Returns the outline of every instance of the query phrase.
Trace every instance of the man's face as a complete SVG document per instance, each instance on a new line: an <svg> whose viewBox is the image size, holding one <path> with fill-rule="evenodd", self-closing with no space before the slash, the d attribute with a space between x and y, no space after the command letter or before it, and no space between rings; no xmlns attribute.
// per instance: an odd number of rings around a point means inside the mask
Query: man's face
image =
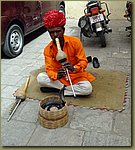
<svg viewBox="0 0 135 150"><path fill-rule="evenodd" d="M54 28L48 29L48 31L53 41L55 41L55 39L56 37L60 39L58 40L63 40L64 30L64 28L60 27L56 27Z"/></svg>

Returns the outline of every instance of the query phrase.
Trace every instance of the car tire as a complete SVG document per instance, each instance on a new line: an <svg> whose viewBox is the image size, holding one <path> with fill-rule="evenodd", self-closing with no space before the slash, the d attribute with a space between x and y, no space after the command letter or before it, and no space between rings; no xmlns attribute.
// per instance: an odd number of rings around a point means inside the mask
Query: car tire
<svg viewBox="0 0 135 150"><path fill-rule="evenodd" d="M24 44L24 37L22 29L17 25L15 24L13 25L11 25L8 30L6 36L4 44L3 49L4 54L9 57L12 58L16 57L22 53Z"/></svg>

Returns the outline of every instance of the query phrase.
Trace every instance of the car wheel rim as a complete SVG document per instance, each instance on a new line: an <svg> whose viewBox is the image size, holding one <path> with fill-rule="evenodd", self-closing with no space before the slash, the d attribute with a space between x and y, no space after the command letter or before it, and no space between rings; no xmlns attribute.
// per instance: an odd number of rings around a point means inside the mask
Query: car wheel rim
<svg viewBox="0 0 135 150"><path fill-rule="evenodd" d="M13 51L15 52L19 52L22 46L22 38L21 34L17 31L13 31L11 34L10 39L10 45Z"/></svg>

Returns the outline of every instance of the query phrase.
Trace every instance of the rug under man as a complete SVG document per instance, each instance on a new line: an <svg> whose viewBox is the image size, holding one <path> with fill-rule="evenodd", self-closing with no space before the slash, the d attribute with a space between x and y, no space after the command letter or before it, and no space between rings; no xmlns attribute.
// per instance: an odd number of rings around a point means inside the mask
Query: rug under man
<svg viewBox="0 0 135 150"><path fill-rule="evenodd" d="M125 101L126 90L126 85L128 82L127 73L119 71L98 69L88 68L87 67L87 71L92 74L96 77L96 80L92 82L93 90L92 94L89 96L78 97L75 99L72 97L65 97L65 101L69 104L76 106L88 107L94 109L103 109L117 111L121 111L124 109ZM43 100L46 96L55 95L57 94L55 93L43 93L40 91L40 87L36 79L37 75L41 72L44 72L44 67L41 68L35 71L30 75L30 79L28 87L26 94L26 98L37 100ZM25 85L22 85L17 91L21 89Z"/></svg>

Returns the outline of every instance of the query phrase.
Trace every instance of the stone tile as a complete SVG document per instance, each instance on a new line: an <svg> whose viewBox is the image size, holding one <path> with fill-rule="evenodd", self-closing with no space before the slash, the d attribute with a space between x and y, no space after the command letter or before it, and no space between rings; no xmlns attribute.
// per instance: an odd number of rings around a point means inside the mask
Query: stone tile
<svg viewBox="0 0 135 150"><path fill-rule="evenodd" d="M1 98L1 117L4 118L8 118L10 111L10 109L12 105L15 101L15 99L13 98L8 99L10 98Z"/></svg>
<svg viewBox="0 0 135 150"><path fill-rule="evenodd" d="M2 60L1 63L1 74L5 73L9 68L11 68L10 62L9 60L9 64L5 64L4 62L6 62Z"/></svg>
<svg viewBox="0 0 135 150"><path fill-rule="evenodd" d="M12 86L11 85L15 86L20 79L22 79L22 76L16 75L17 76L13 75L8 76L10 75L2 75L1 78L1 84L8 85Z"/></svg>
<svg viewBox="0 0 135 150"><path fill-rule="evenodd" d="M35 69L33 66L32 64L32 66L28 66L24 69L21 71L19 75L20 75L24 76L22 77L29 76L31 71Z"/></svg>
<svg viewBox="0 0 135 150"><path fill-rule="evenodd" d="M68 119L69 119L66 125L65 126L65 127L69 127L72 119L73 118L74 110L74 106L72 105L68 106L67 105L68 111L68 115L69 115Z"/></svg>
<svg viewBox="0 0 135 150"><path fill-rule="evenodd" d="M7 85L1 83L1 91L5 88L6 88Z"/></svg>
<svg viewBox="0 0 135 150"><path fill-rule="evenodd" d="M101 69L114 70L115 69L115 65L108 65L107 61L106 64L102 64L102 63L101 61L100 67Z"/></svg>
<svg viewBox="0 0 135 150"><path fill-rule="evenodd" d="M112 130L113 114L113 113L105 111L107 112L102 111L98 110L100 111L96 110L92 110L85 108L76 107L74 113L70 126L72 129L81 130L90 131L94 130L94 131L106 133L104 132L110 132Z"/></svg>
<svg viewBox="0 0 135 150"><path fill-rule="evenodd" d="M20 74L22 71L23 70L27 67L22 65L21 66L17 65L12 65L12 66L11 68L11 64L10 67L6 69L6 70L1 73L4 75L20 75ZM19 65L19 62L18 63Z"/></svg>
<svg viewBox="0 0 135 150"><path fill-rule="evenodd" d="M25 58L25 62L24 59L20 58L17 57L17 58L10 60L10 64L12 64L13 66L13 64L21 66L24 65L29 66L36 62L36 59L28 59L30 58L26 59Z"/></svg>
<svg viewBox="0 0 135 150"><path fill-rule="evenodd" d="M43 59L39 59L34 63L33 64L33 68L36 68L34 69L38 68L38 69L42 66L44 65L44 59L42 58ZM36 66L38 67L35 67Z"/></svg>
<svg viewBox="0 0 135 150"><path fill-rule="evenodd" d="M68 128L63 128L65 127L54 129L49 129L43 128L43 127L39 125L35 131L32 137L27 145L28 146L81 146L84 133L84 131L75 130Z"/></svg>
<svg viewBox="0 0 135 150"><path fill-rule="evenodd" d="M25 83L28 76L27 74L26 76L22 77L16 84L17 87L20 87Z"/></svg>
<svg viewBox="0 0 135 150"><path fill-rule="evenodd" d="M4 88L1 92L1 97L6 98L10 98L8 99L13 98L14 98L13 94L17 89L19 87L13 86L6 86L6 88Z"/></svg>
<svg viewBox="0 0 135 150"><path fill-rule="evenodd" d="M116 58L112 57L114 58L107 58L108 64L113 65L118 65L127 66L128 64L128 62L126 58L125 59L123 58Z"/></svg>
<svg viewBox="0 0 135 150"><path fill-rule="evenodd" d="M31 137L36 127L36 124L32 123L23 122L19 121L11 120L8 122L6 121L8 120L2 119L1 131L1 135L2 139L1 138L2 144L2 146L26 146L26 145Z"/></svg>
<svg viewBox="0 0 135 150"><path fill-rule="evenodd" d="M132 107L131 102L131 98L127 97L129 98L126 98L126 102L125 103L123 112L126 113L131 114L131 105Z"/></svg>
<svg viewBox="0 0 135 150"><path fill-rule="evenodd" d="M44 62L44 60L43 49L42 52L38 58L39 59L35 61L37 62L40 61Z"/></svg>
<svg viewBox="0 0 135 150"><path fill-rule="evenodd" d="M106 134L95 132L86 132L84 136L83 146L131 146L131 142L130 139L126 138L128 137L121 136L114 134Z"/></svg>
<svg viewBox="0 0 135 150"><path fill-rule="evenodd" d="M35 100L25 100L25 104L26 103L21 112L17 114L19 115L16 117L16 121L17 120L25 122L35 122L36 123L38 118L39 108L39 101Z"/></svg>
<svg viewBox="0 0 135 150"><path fill-rule="evenodd" d="M129 83L129 85L127 89L127 97L131 97L133 91L131 90L133 90L131 86L131 83Z"/></svg>
<svg viewBox="0 0 135 150"><path fill-rule="evenodd" d="M129 53L124 53L120 52L118 53L114 53L113 52L112 57L119 58L124 58L122 59L127 58L127 59L131 58L131 54Z"/></svg>
<svg viewBox="0 0 135 150"><path fill-rule="evenodd" d="M126 48L123 46L123 48L118 48L121 50L119 52L123 54L131 54L131 50L132 50L130 45L128 44L130 43L125 44L129 46L130 47Z"/></svg>
<svg viewBox="0 0 135 150"><path fill-rule="evenodd" d="M24 59L37 59L40 55L40 54L36 52L36 49L35 52L36 53L30 52L30 49L29 52L24 55L23 58ZM32 49L34 48L32 47L31 47Z"/></svg>
<svg viewBox="0 0 135 150"><path fill-rule="evenodd" d="M123 135L130 138L131 136L131 114L129 113L130 114L124 113L118 113L115 118L114 131L116 133L120 135Z"/></svg>
<svg viewBox="0 0 135 150"><path fill-rule="evenodd" d="M99 50L100 49L94 49L94 50L91 48L85 47L84 49L86 53L87 56L89 56L89 55L93 57L98 57L98 58L100 62L104 60L105 61L107 61L107 58L110 57L111 57L111 53L109 50L108 52Z"/></svg>
<svg viewBox="0 0 135 150"><path fill-rule="evenodd" d="M7 98L2 98L1 101L2 99L1 106L2 106L1 109L1 117L4 118L8 119L9 116L11 112L11 109L16 101L16 99L10 98L11 99ZM24 102L21 103L16 110L11 119L12 119L12 120L17 118L18 114L19 115L23 108L26 104L25 100Z"/></svg>
<svg viewBox="0 0 135 150"><path fill-rule="evenodd" d="M128 64L128 68L129 66L131 69L132 65L131 59L129 59L127 60Z"/></svg>
<svg viewBox="0 0 135 150"><path fill-rule="evenodd" d="M118 65L114 67L116 68L113 70L119 70L125 72L131 73L131 68L127 67L129 66L125 66L121 65L123 66Z"/></svg>

